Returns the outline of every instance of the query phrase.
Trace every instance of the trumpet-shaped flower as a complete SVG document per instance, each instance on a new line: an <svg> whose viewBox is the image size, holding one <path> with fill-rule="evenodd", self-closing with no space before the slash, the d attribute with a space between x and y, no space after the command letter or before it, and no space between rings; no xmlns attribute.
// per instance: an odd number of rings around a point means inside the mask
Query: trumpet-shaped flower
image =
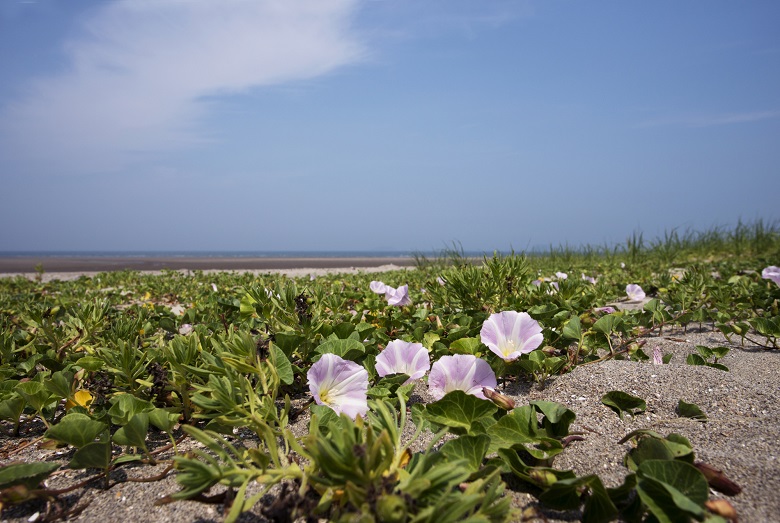
<svg viewBox="0 0 780 523"><path fill-rule="evenodd" d="M513 311L504 311L492 315L484 322L480 334L481 341L493 352L507 362L515 360L525 353L529 353L539 347L543 341L542 328L537 321L533 319L525 312L520 313Z"/></svg>
<svg viewBox="0 0 780 523"><path fill-rule="evenodd" d="M369 287L371 291L378 294L385 294L385 298L388 302L389 305L398 306L402 306L411 304L411 300L408 295L408 285L404 285L396 289L379 281L371 281Z"/></svg>
<svg viewBox="0 0 780 523"><path fill-rule="evenodd" d="M369 287L372 292L379 294L385 294L389 286L380 281L371 281Z"/></svg>
<svg viewBox="0 0 780 523"><path fill-rule="evenodd" d="M563 272L556 272L555 275L559 280L564 280L568 278L568 274Z"/></svg>
<svg viewBox="0 0 780 523"><path fill-rule="evenodd" d="M773 281L780 286L780 267L774 266L769 266L762 270L762 278L769 279Z"/></svg>
<svg viewBox="0 0 780 523"><path fill-rule="evenodd" d="M477 358L473 355L455 355L451 356L443 356L433 364L428 380L429 392L434 399L438 400L454 390L460 390L480 398L487 399L482 391L483 387L495 390L497 383L496 376L489 364L484 360Z"/></svg>
<svg viewBox="0 0 780 523"><path fill-rule="evenodd" d="M375 366L378 375L382 377L393 374L407 374L410 378L404 383L408 383L412 381L423 377L430 368L430 358L428 352L421 343L413 343L400 340L393 340L387 346L376 358Z"/></svg>
<svg viewBox="0 0 780 523"><path fill-rule="evenodd" d="M408 285L404 285L395 289L391 287L388 287L386 292L385 297L389 305L394 306L403 306L411 304L411 300L408 294Z"/></svg>
<svg viewBox="0 0 780 523"><path fill-rule="evenodd" d="M642 301L646 297L645 293L641 287L637 284L630 284L626 286L626 292L630 301Z"/></svg>
<svg viewBox="0 0 780 523"><path fill-rule="evenodd" d="M332 409L338 414L344 413L353 419L358 415L364 416L368 409L367 401L368 373L362 366L354 362L345 360L334 354L325 354L308 370L307 377L310 391L317 405L326 405Z"/></svg>
<svg viewBox="0 0 780 523"><path fill-rule="evenodd" d="M593 309L594 311L595 312L603 314L611 314L616 312L616 308L609 306L606 306L602 307L597 307Z"/></svg>
<svg viewBox="0 0 780 523"><path fill-rule="evenodd" d="M586 274L582 273L581 274L581 278L586 281L587 281L592 284L596 284L597 283L597 279L595 277L587 276Z"/></svg>

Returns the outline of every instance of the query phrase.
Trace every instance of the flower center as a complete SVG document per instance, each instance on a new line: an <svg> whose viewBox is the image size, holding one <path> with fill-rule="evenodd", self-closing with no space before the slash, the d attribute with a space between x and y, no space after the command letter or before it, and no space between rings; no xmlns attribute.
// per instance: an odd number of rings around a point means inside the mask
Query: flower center
<svg viewBox="0 0 780 523"><path fill-rule="evenodd" d="M319 391L320 400L325 404L330 406L332 401L332 398L330 397L331 391L329 388L324 388Z"/></svg>
<svg viewBox="0 0 780 523"><path fill-rule="evenodd" d="M503 342L500 347L499 347L504 356L507 356L519 349L517 342L514 340L508 339Z"/></svg>

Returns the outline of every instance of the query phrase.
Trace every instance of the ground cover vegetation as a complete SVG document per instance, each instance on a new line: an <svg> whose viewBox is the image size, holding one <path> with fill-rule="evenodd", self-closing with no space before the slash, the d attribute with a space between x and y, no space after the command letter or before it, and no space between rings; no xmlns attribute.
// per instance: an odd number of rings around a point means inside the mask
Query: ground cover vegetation
<svg viewBox="0 0 780 523"><path fill-rule="evenodd" d="M84 506L60 501L67 492L89 483L111 489L117 468L169 464L158 478L174 473L180 488L159 501L165 504L185 499L221 503L230 522L260 503L269 521L312 520L399 522L502 521L523 519L506 495L509 478L533 492L543 506L574 513L584 521L724 521L736 518L728 501L710 499L710 488L731 496L740 488L709 464L698 462L690 442L680 434L640 430L627 434L624 484L607 489L597 474L582 476L555 467L556 455L572 451L582 435L569 432L577 413L558 403L540 400L518 405L501 392L508 384L524 380L542 388L553 376L610 359L629 359L647 365L668 363L669 355L646 353L641 339L673 326L710 325L730 341L743 341L777 352L780 333L780 271L780 229L761 221L702 233L674 231L648 243L638 234L615 248L552 248L544 255L498 254L474 261L454 247L433 258L417 255L416 269L382 273L380 282L365 274L292 279L282 276L192 272L149 276L134 272L112 272L65 282L0 278L0 420L8 436L0 469L0 504L5 508L45 500L48 520L73 516ZM43 448L70 449L66 461L13 462L22 439ZM646 402L624 391L611 391L601 401L620 416L643 411ZM701 347L686 363L728 370L720 361L729 349ZM53 490L46 481L61 468L82 469L89 473L79 483ZM705 421L701 408L680 400L679 415ZM429 390L431 401L420 401L419 387ZM308 419L304 431L291 429L301 419Z"/></svg>

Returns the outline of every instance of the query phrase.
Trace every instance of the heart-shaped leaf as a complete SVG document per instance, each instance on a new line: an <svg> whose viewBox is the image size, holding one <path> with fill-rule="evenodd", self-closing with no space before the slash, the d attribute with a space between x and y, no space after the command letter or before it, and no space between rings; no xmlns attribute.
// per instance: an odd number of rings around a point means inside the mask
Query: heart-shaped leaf
<svg viewBox="0 0 780 523"><path fill-rule="evenodd" d="M92 419L87 415L74 412L68 414L60 420L60 422L48 429L44 435L47 438L53 439L73 446L79 448L83 447L90 443L94 442L95 438L107 428L107 424Z"/></svg>
<svg viewBox="0 0 780 523"><path fill-rule="evenodd" d="M463 429L466 433L470 432L474 423L481 418L492 416L497 410L496 406L491 402L476 397L459 390L455 390L446 394L443 398L426 406L424 417L430 422L452 428Z"/></svg>
<svg viewBox="0 0 780 523"><path fill-rule="evenodd" d="M706 422L707 418L706 414L696 405L692 403L688 403L680 399L676 410L679 416L694 419L698 421Z"/></svg>
<svg viewBox="0 0 780 523"><path fill-rule="evenodd" d="M646 403L643 399L629 394L622 391L610 391L601 398L601 402L617 413L622 420L625 411L632 416L645 411L647 407Z"/></svg>

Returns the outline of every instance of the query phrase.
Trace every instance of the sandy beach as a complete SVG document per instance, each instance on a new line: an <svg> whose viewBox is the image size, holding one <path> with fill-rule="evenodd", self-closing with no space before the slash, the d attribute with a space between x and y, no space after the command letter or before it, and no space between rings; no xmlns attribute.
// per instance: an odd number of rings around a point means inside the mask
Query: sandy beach
<svg viewBox="0 0 780 523"><path fill-rule="evenodd" d="M163 270L194 271L232 271L262 273L279 273L291 276L318 275L329 273L361 272L380 272L414 266L415 258L405 257L156 257L48 256L0 256L0 277L24 276L30 278L37 277L36 267L43 267L42 280L47 281L54 279L66 280L75 279L82 275L93 276L99 272L129 270L157 273Z"/></svg>

